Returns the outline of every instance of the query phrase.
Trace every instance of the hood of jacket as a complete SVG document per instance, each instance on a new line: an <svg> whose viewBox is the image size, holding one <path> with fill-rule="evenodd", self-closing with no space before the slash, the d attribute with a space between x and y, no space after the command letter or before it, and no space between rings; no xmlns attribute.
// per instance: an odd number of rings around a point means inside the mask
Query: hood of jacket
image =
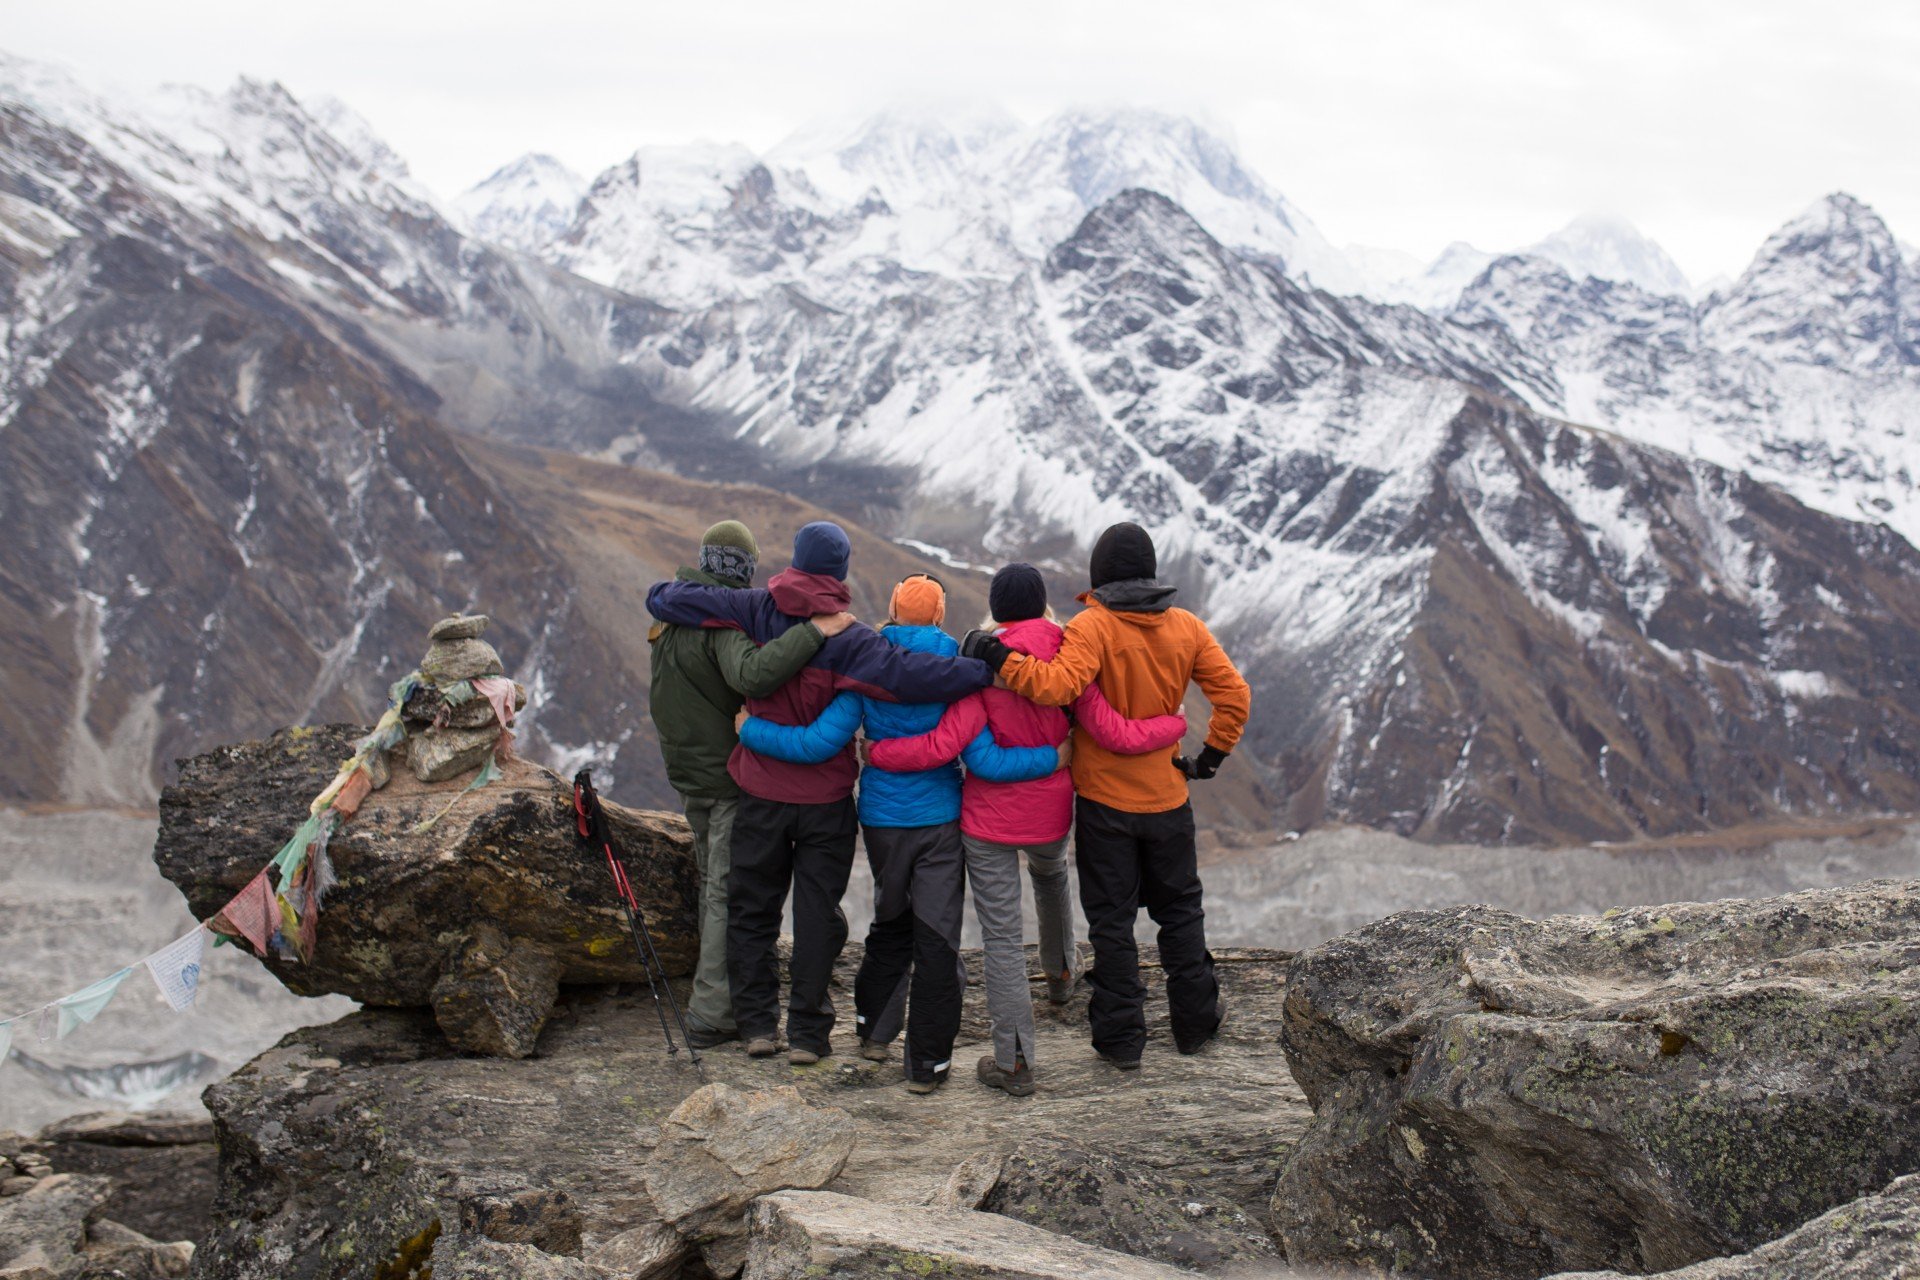
<svg viewBox="0 0 1920 1280"><path fill-rule="evenodd" d="M785 615L802 618L844 611L852 600L847 582L826 575L807 573L790 568L773 576L768 583L768 590L776 607Z"/></svg>
<svg viewBox="0 0 1920 1280"><path fill-rule="evenodd" d="M1044 617L1016 621L1004 626L997 633L999 639L1013 649L1044 661L1050 661L1060 650L1064 637L1063 628L1056 622Z"/></svg>
<svg viewBox="0 0 1920 1280"><path fill-rule="evenodd" d="M939 626L928 624L889 624L881 627L880 634L893 644L901 648L916 652L933 653L950 656L958 653L958 643Z"/></svg>
<svg viewBox="0 0 1920 1280"><path fill-rule="evenodd" d="M1177 589L1145 577L1112 582L1081 595L1081 601L1094 600L1113 612L1125 614L1160 614L1171 608Z"/></svg>

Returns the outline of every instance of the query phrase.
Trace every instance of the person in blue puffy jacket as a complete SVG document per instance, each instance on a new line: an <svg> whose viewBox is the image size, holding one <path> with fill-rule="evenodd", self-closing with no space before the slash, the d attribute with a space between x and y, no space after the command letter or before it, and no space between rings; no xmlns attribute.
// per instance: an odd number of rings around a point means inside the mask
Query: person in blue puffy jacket
<svg viewBox="0 0 1920 1280"><path fill-rule="evenodd" d="M869 767L861 774L857 809L875 887L873 919L854 989L861 1055L885 1062L889 1044L905 1029L907 1089L930 1094L948 1079L966 977L958 954L966 883L960 826L962 779L958 761L930 769L900 773ZM931 731L947 708L944 703L901 704L843 691L811 723L791 726L752 716L740 725L741 743L754 753L797 764L819 763L840 754L863 728L869 740L916 736ZM957 655L958 643L940 628L945 614L944 588L931 575L915 574L895 587L882 636L904 650L941 656ZM961 757L973 772L1000 781L1023 781L1044 776L1067 764L1066 747L1004 748L983 730Z"/></svg>

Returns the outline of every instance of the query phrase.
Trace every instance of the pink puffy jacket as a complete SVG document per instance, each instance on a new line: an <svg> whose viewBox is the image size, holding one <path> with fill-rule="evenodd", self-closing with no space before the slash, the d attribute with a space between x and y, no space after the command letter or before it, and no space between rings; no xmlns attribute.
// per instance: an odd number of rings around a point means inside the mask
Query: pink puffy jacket
<svg viewBox="0 0 1920 1280"><path fill-rule="evenodd" d="M1058 746L1069 734L1069 722L1063 709L1038 705L1008 690L991 687L952 704L934 729L922 735L873 741L869 746L871 764L885 770L906 772L934 768L958 757L984 727L1002 747ZM963 787L962 832L979 840L1030 846L1064 839L1071 827L1074 793L1070 770L1061 769L1044 778L1018 783L993 782L968 774ZM1187 728L1184 714L1162 715L1135 721L1122 716L1109 704L1095 682L1072 705L1076 723L1104 748L1126 755L1158 750L1180 741ZM1015 622L999 630L998 637L1011 648L1047 662L1060 650L1064 633L1058 624L1043 618Z"/></svg>

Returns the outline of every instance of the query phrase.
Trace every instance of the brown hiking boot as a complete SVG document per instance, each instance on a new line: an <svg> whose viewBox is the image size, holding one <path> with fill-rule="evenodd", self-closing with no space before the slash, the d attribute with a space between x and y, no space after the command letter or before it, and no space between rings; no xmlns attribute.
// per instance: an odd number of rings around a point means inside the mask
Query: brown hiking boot
<svg viewBox="0 0 1920 1280"><path fill-rule="evenodd" d="M788 1052L788 1060L790 1064L800 1066L817 1064L826 1054L795 1046L790 1048ZM830 1048L827 1053L831 1052Z"/></svg>
<svg viewBox="0 0 1920 1280"><path fill-rule="evenodd" d="M767 1058L776 1055L779 1050L778 1042L772 1037L753 1037L746 1042L746 1053L753 1058Z"/></svg>
<svg viewBox="0 0 1920 1280"><path fill-rule="evenodd" d="M988 1087L999 1089L1011 1096L1018 1097L1028 1096L1035 1092L1035 1086L1031 1070L1023 1059L1016 1060L1016 1066L1011 1072L1000 1067L992 1055L980 1057L977 1067L977 1078Z"/></svg>
<svg viewBox="0 0 1920 1280"><path fill-rule="evenodd" d="M865 1060L882 1063L887 1062L891 1056L887 1046L862 1038L859 1042L859 1056Z"/></svg>

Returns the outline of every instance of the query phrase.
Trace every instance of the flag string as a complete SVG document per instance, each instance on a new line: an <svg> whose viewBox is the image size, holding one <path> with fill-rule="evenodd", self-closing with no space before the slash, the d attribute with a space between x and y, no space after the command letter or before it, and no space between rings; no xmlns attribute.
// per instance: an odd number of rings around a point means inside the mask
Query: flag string
<svg viewBox="0 0 1920 1280"><path fill-rule="evenodd" d="M326 787L309 805L308 815L285 844L218 912L167 944L75 992L0 1020L0 1065L10 1057L16 1026L30 1021L39 1040L61 1039L94 1020L108 1006L128 976L144 966L172 1011L183 1012L194 1006L200 989L208 934L217 946L229 940L245 940L262 959L271 952L305 964L317 945L317 922L325 894L336 883L327 845L338 824L352 818L373 788L374 761L408 737L402 711L415 691L430 683L416 670L389 687L387 709ZM499 712L502 706L500 684L505 688L501 741L474 779L455 800L499 777L497 759L511 759L512 683L473 681Z"/></svg>

